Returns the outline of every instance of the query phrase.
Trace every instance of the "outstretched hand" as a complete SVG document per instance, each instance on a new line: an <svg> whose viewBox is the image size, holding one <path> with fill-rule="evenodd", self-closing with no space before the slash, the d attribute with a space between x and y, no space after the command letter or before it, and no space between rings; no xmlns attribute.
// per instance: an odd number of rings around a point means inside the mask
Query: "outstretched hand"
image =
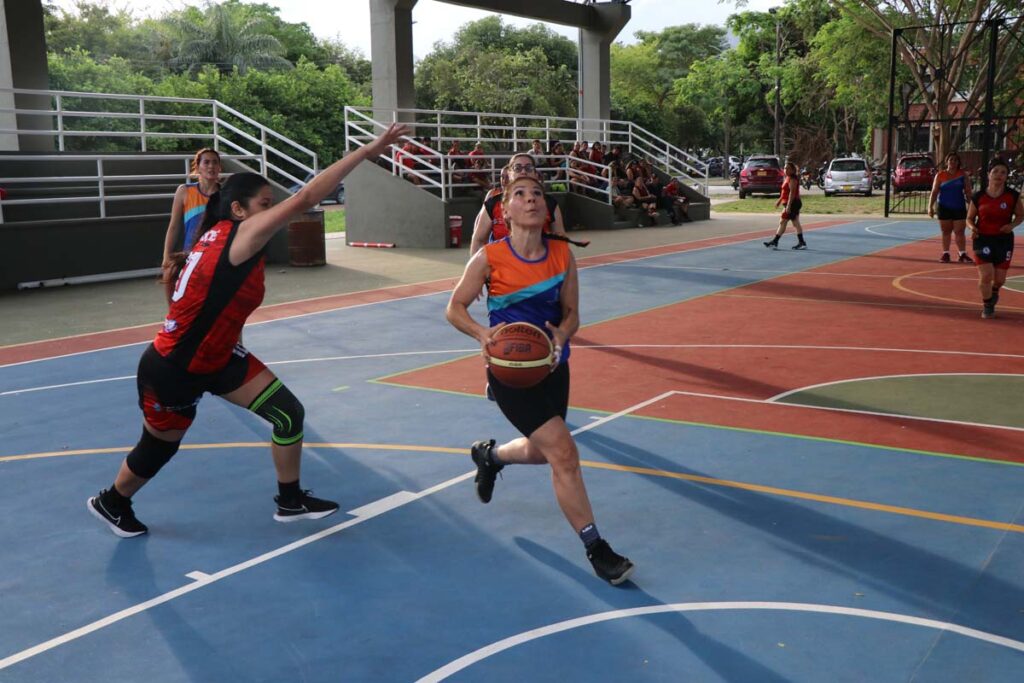
<svg viewBox="0 0 1024 683"><path fill-rule="evenodd" d="M378 137L370 146L375 154L379 154L390 145L394 143L402 137L407 135L412 131L408 125L396 122L390 125L385 132Z"/></svg>

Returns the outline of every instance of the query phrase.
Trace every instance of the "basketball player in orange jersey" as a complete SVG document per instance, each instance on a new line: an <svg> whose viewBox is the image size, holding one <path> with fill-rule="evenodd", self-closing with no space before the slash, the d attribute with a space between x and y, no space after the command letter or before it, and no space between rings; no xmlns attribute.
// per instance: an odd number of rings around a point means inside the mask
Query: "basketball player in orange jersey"
<svg viewBox="0 0 1024 683"><path fill-rule="evenodd" d="M965 228L968 202L972 194L969 174L961 168L961 161L957 152L949 152L945 159L945 169L938 172L934 179L929 201L928 216L934 218L937 212L940 225L943 251L939 260L944 263L951 262L950 251L951 239L955 234L955 241L959 252L958 263L972 263L972 258L966 254Z"/></svg>
<svg viewBox="0 0 1024 683"><path fill-rule="evenodd" d="M597 575L615 585L624 582L633 571L633 563L612 549L598 532L582 475L578 449L565 421L569 394L569 340L579 327L579 295L576 263L564 237L543 234L547 214L543 184L533 176L513 179L505 189L502 201L504 216L512 225L511 235L483 247L470 260L447 306L447 318L454 327L479 341L485 358L494 333L508 322L527 322L548 331L555 349L551 373L537 385L519 390L503 385L488 371L488 380L500 410L523 436L498 446L494 440L474 442L470 455L477 467L476 492L482 503L490 502L496 477L506 464L550 465L555 496L566 518L583 541L587 555ZM486 283L488 295L489 327L477 323L467 310Z"/></svg>
<svg viewBox="0 0 1024 683"><path fill-rule="evenodd" d="M171 215L165 237L162 262L162 280L167 285L174 264L173 253L178 252L188 253L195 242L196 232L202 221L209 197L220 188L220 177L222 170L221 156L215 149L203 148L196 152L190 166L190 177L196 178L196 182L188 182L178 187L173 198Z"/></svg>
<svg viewBox="0 0 1024 683"><path fill-rule="evenodd" d="M278 484L274 520L281 522L322 518L338 510L338 503L313 497L308 490L301 489L299 479L303 436L304 406L263 363L238 342L243 324L263 300L265 250L269 241L295 215L311 208L328 195L355 166L366 159L375 160L409 129L395 123L381 136L326 168L298 192L275 206L269 180L255 173L236 173L211 198L195 243L177 277L168 314L161 331L143 353L137 371L138 402L144 416L140 440L123 461L112 486L87 500L87 510L123 539L144 534L149 530L134 514L132 497L171 460L195 417L200 400L206 391L251 411L273 425L271 451Z"/></svg>

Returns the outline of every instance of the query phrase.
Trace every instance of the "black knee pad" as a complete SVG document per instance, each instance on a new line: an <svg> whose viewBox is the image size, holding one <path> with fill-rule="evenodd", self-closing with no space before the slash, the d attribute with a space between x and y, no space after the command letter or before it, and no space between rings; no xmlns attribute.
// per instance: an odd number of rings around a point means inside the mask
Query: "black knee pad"
<svg viewBox="0 0 1024 683"><path fill-rule="evenodd" d="M154 436L144 428L139 441L135 447L126 458L126 463L129 469L137 476L148 479L156 475L159 471L173 456L179 450L180 440L173 442L165 441Z"/></svg>
<svg viewBox="0 0 1024 683"><path fill-rule="evenodd" d="M302 441L303 435L304 409L301 403L280 380L276 379L251 403L248 409L274 425L272 439L275 444L286 446Z"/></svg>

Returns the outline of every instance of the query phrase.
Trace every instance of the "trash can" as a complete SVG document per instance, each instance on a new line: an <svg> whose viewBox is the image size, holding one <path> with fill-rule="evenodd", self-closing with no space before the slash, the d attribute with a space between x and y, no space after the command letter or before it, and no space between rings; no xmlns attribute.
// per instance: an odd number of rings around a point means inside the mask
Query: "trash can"
<svg viewBox="0 0 1024 683"><path fill-rule="evenodd" d="M463 219L461 215L453 215L449 217L449 246L454 248L461 247L462 225Z"/></svg>
<svg viewBox="0 0 1024 683"><path fill-rule="evenodd" d="M326 265L325 229L324 224L324 210L314 209L304 213L299 219L291 222L288 227L289 264L296 267L319 266Z"/></svg>

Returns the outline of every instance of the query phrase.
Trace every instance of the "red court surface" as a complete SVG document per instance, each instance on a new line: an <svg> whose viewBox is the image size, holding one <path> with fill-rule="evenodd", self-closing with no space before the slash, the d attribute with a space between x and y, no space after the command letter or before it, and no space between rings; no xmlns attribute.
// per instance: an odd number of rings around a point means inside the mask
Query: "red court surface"
<svg viewBox="0 0 1024 683"><path fill-rule="evenodd" d="M954 455L1024 463L1019 430L764 403L777 394L815 385L851 379L914 374L955 373L1024 374L1024 292L1004 291L996 320L981 320L974 267L963 265L936 266L932 241L912 243L793 274L772 277L753 284L582 328L574 340L571 405L610 413L625 410L668 392L690 392L703 395L676 394L633 411L635 415L862 443ZM473 356L389 378L389 383L476 394L483 390L481 360ZM723 341L721 331L730 330L731 338Z"/></svg>

